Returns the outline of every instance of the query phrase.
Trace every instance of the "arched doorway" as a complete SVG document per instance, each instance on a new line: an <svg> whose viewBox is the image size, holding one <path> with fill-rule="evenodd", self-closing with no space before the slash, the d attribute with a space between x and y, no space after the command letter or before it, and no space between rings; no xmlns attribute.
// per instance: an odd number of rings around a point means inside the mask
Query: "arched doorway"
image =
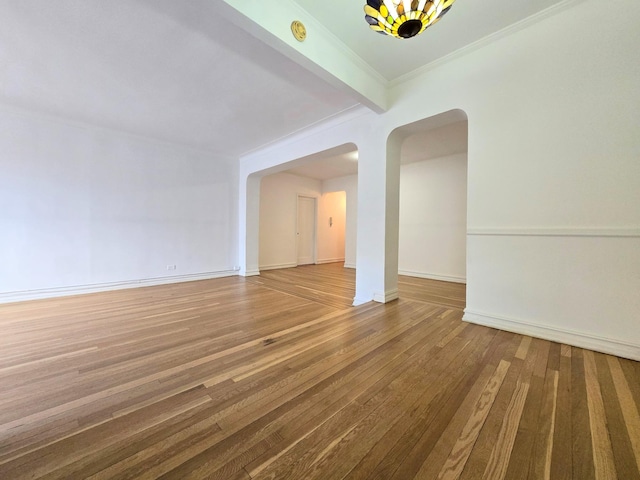
<svg viewBox="0 0 640 480"><path fill-rule="evenodd" d="M390 136L389 145L400 145L398 247L399 296L414 296L424 294L424 300L464 307L466 275L467 196L468 144L468 121L465 113L460 110L453 110L397 128ZM452 298L438 298L436 290L447 290ZM452 282L460 285L447 285L436 282ZM410 279L429 279L428 283ZM419 286L425 291L413 288Z"/></svg>

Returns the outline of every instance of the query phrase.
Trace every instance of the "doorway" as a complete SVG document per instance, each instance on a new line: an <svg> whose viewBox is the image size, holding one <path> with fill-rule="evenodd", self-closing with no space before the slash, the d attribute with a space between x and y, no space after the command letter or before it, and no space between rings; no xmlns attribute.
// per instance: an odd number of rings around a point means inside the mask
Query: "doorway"
<svg viewBox="0 0 640 480"><path fill-rule="evenodd" d="M298 195L297 220L296 234L297 240L297 265L307 265L315 263L316 237L316 199L313 197Z"/></svg>
<svg viewBox="0 0 640 480"><path fill-rule="evenodd" d="M401 275L458 283L466 283L467 191L468 152L468 124L467 119L433 127L423 124L424 129L419 130L420 123L413 127L416 131L404 138L401 149L401 158L399 198L399 245L398 270Z"/></svg>

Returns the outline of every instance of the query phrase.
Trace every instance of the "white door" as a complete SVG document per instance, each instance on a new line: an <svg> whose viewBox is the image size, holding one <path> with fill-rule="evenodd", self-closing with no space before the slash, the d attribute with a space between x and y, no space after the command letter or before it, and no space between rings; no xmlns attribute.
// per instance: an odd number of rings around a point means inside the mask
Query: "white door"
<svg viewBox="0 0 640 480"><path fill-rule="evenodd" d="M315 263L315 216L316 202L315 198L310 197L298 196L298 202L297 225L297 265L305 265Z"/></svg>

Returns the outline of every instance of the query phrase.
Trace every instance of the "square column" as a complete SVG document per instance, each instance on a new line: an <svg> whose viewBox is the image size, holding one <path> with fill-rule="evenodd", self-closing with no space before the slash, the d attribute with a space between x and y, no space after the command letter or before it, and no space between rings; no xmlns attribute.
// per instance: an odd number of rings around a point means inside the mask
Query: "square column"
<svg viewBox="0 0 640 480"><path fill-rule="evenodd" d="M400 139L380 132L372 132L367 138L367 142L358 146L359 151L358 194L357 268L356 273L356 294L353 305L359 305L372 300L383 303L397 299L399 226Z"/></svg>

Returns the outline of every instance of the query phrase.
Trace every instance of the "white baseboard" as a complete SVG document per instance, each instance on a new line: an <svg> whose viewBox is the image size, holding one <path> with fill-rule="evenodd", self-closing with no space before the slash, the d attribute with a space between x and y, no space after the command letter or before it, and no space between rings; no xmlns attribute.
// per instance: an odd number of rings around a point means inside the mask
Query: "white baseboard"
<svg viewBox="0 0 640 480"><path fill-rule="evenodd" d="M254 276L258 276L260 275L260 271L259 269L247 270L243 270L241 269L239 273L240 276L247 277Z"/></svg>
<svg viewBox="0 0 640 480"><path fill-rule="evenodd" d="M463 320L468 322L530 336L600 352L630 359L640 361L640 345L637 345L584 333L526 322L521 320L512 319L465 309Z"/></svg>
<svg viewBox="0 0 640 480"><path fill-rule="evenodd" d="M466 284L466 279L467 278L463 277L444 275L439 275L435 274L418 272L403 270L399 270L398 274L400 275L421 278L436 280L441 281L459 283Z"/></svg>
<svg viewBox="0 0 640 480"><path fill-rule="evenodd" d="M354 269L356 268L356 264L348 263L345 262L344 267L345 268L349 268Z"/></svg>
<svg viewBox="0 0 640 480"><path fill-rule="evenodd" d="M271 270L289 268L293 268L298 266L298 264L296 263L286 263L282 264L276 264L260 266L258 270L265 270L263 271Z"/></svg>
<svg viewBox="0 0 640 480"><path fill-rule="evenodd" d="M399 298L398 288L389 290L383 294L379 292L375 292L373 298L374 301L380 303L386 303L390 302Z"/></svg>
<svg viewBox="0 0 640 480"><path fill-rule="evenodd" d="M359 306L372 301L371 299L366 299L355 297L353 300L352 306Z"/></svg>
<svg viewBox="0 0 640 480"><path fill-rule="evenodd" d="M373 294L373 298L361 298L355 297L352 304L354 306L358 306L372 301L380 303L388 303L399 298L398 289L394 289L387 291L383 294L378 292Z"/></svg>
<svg viewBox="0 0 640 480"><path fill-rule="evenodd" d="M106 283L75 286L53 288L23 291L0 293L0 304L32 300L76 295L142 287L162 285L233 276L238 275L237 270L227 270L223 271L211 272L175 276Z"/></svg>
<svg viewBox="0 0 640 480"><path fill-rule="evenodd" d="M327 259L318 260L317 259L316 264L324 264L333 263L344 262L344 257L341 258Z"/></svg>

